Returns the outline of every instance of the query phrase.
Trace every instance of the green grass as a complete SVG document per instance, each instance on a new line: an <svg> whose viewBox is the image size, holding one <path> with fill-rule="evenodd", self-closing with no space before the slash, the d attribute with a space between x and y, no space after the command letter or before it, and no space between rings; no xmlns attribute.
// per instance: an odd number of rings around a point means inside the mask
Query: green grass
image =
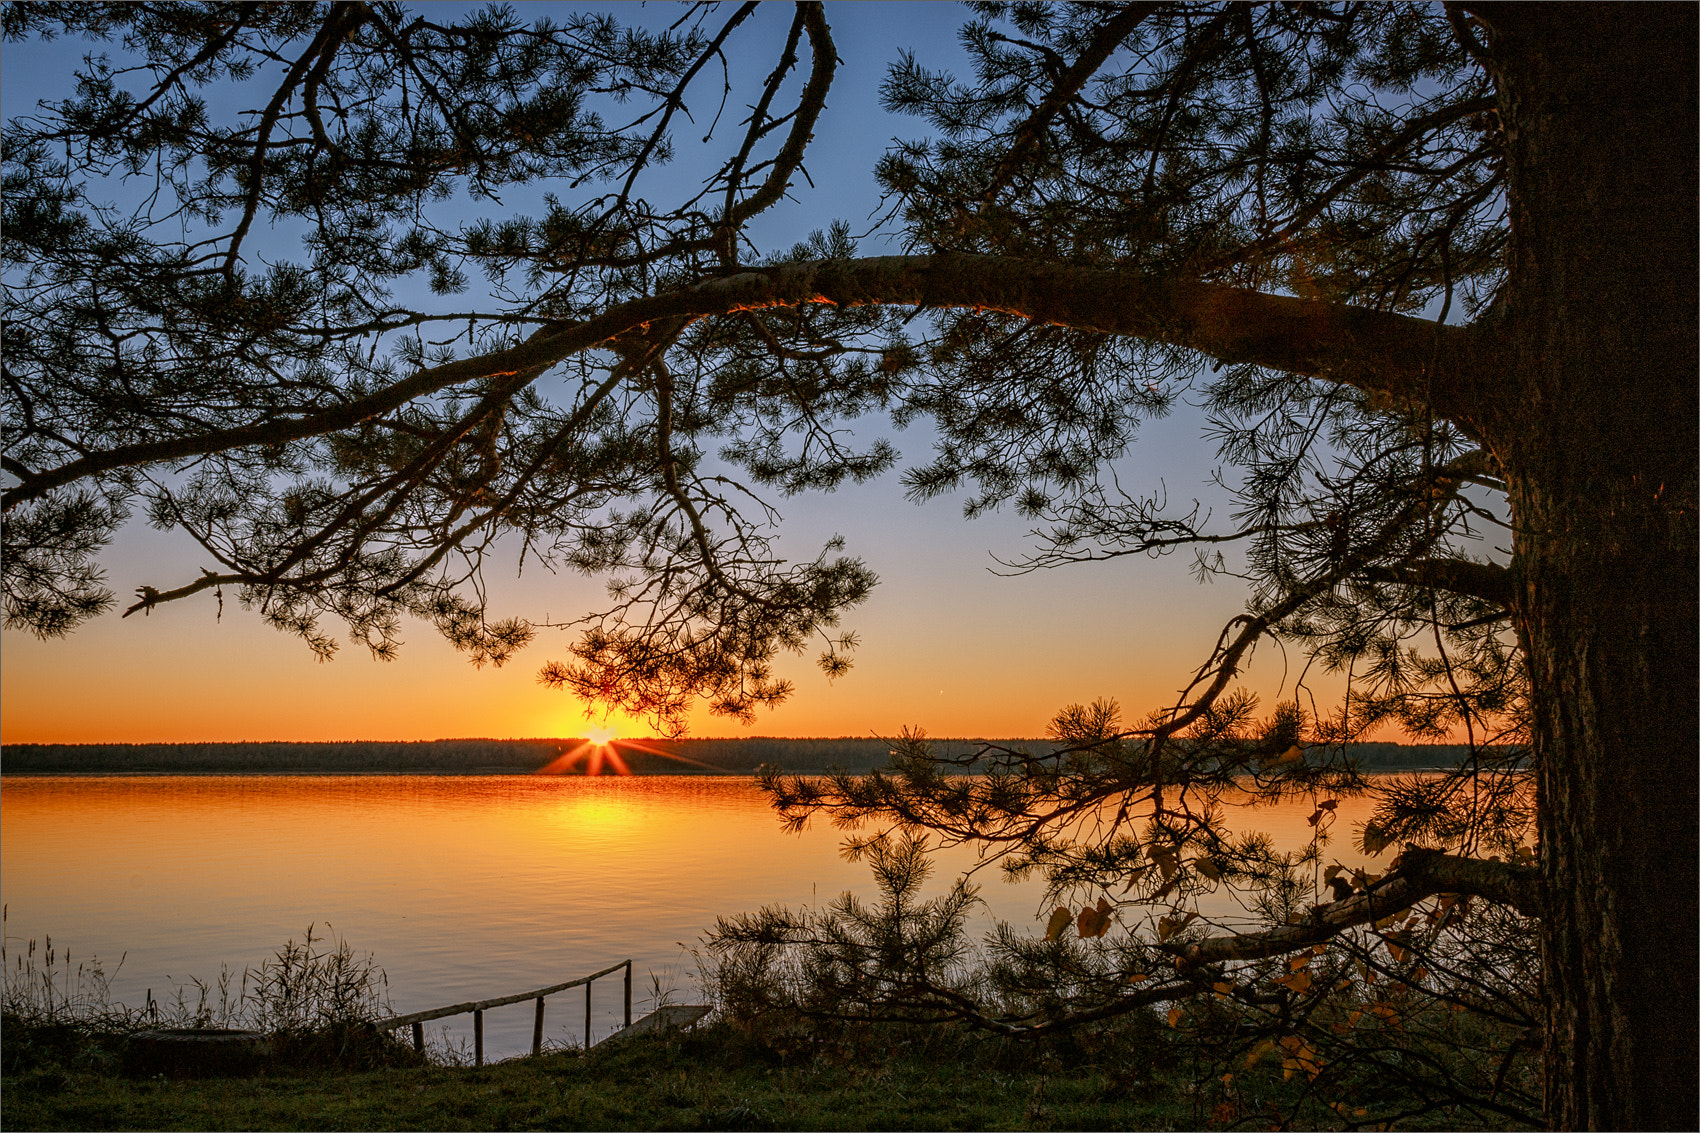
<svg viewBox="0 0 1700 1133"><path fill-rule="evenodd" d="M133 1080L120 1077L112 1053L69 1042L55 1055L40 1041L32 1058L9 1056L0 1094L0 1119L7 1129L1160 1129L1199 1127L1201 1119L1179 1077L1141 1074L1111 1058L1068 1066L1057 1053L970 1036L897 1032L892 1044L783 1056L750 1042L726 1025L711 1025L694 1033L623 1043L590 1053L562 1052L475 1068L401 1067L356 1073L292 1072L245 1079ZM7 1047L27 1036L7 1034Z"/></svg>

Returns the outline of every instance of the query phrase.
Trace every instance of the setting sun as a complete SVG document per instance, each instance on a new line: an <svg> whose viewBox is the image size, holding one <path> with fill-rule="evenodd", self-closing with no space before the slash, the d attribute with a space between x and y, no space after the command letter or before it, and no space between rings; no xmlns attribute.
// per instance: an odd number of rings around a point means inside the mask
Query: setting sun
<svg viewBox="0 0 1700 1133"><path fill-rule="evenodd" d="M589 729L587 734L590 742L599 746L605 746L614 740L617 734L615 728L603 726Z"/></svg>

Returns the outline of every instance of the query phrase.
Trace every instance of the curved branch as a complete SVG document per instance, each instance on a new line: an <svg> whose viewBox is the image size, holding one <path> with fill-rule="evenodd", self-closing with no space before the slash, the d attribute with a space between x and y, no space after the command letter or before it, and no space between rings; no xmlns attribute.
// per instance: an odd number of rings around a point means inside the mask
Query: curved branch
<svg viewBox="0 0 1700 1133"><path fill-rule="evenodd" d="M1442 417L1469 422L1488 407L1495 341L1485 329L1453 326L1357 306L1271 294L1190 280L997 256L945 254L802 262L745 270L673 292L629 301L584 322L550 325L514 347L425 369L366 397L297 417L112 448L30 476L3 496L5 510L72 481L118 469L258 445L280 444L343 429L454 385L492 378L540 374L559 362L652 322L815 303L843 306L893 305L992 311L1098 333L1129 336L1195 349L1228 364L1252 364L1377 391L1395 399L1427 404Z"/></svg>
<svg viewBox="0 0 1700 1133"><path fill-rule="evenodd" d="M1365 893L1315 906L1302 922L1265 931L1159 945L1175 955L1177 968L1185 970L1225 961L1267 958L1324 942L1348 928L1372 922L1406 910L1427 897L1442 893L1468 894L1509 906L1525 916L1539 918L1542 908L1541 884L1538 868L1455 856L1409 845L1396 861L1394 872Z"/></svg>
<svg viewBox="0 0 1700 1133"><path fill-rule="evenodd" d="M811 2L799 4L799 15L810 39L812 50L811 72L794 113L793 125L762 186L750 197L729 208L723 223L732 228L738 227L779 200L790 185L790 177L800 167L833 79L837 57L821 3Z"/></svg>

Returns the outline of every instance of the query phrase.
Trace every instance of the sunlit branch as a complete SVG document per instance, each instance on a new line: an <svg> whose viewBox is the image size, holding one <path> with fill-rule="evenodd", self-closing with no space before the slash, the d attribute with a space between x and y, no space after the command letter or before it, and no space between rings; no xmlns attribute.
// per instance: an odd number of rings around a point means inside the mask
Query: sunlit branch
<svg viewBox="0 0 1700 1133"><path fill-rule="evenodd" d="M1298 922L1261 932L1158 945L1176 956L1177 965L1185 969L1227 961L1266 958L1324 942L1348 928L1372 922L1408 909L1425 898L1441 893L1459 893L1482 897L1513 908L1526 917L1539 918L1542 906L1540 874L1536 868L1455 856L1408 845L1391 873L1362 894L1316 906Z"/></svg>

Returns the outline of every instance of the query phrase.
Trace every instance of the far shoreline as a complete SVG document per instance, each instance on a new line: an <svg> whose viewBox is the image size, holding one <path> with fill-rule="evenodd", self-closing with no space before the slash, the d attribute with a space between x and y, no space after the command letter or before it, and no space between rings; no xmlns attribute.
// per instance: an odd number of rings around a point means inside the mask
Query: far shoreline
<svg viewBox="0 0 1700 1133"><path fill-rule="evenodd" d="M607 775L707 777L751 776L763 765L793 774L870 773L887 765L891 742L876 738L739 738L615 741L606 749L576 737L563 739L465 739L397 742L374 741L169 744L0 744L0 775L9 778L67 778L194 776L550 776ZM1457 765L1470 752L1466 745L1410 745L1372 743L1350 745L1348 751L1364 772L1431 771ZM929 741L938 754L955 757L972 756L985 744L1042 751L1054 746L1045 740L944 738Z"/></svg>

